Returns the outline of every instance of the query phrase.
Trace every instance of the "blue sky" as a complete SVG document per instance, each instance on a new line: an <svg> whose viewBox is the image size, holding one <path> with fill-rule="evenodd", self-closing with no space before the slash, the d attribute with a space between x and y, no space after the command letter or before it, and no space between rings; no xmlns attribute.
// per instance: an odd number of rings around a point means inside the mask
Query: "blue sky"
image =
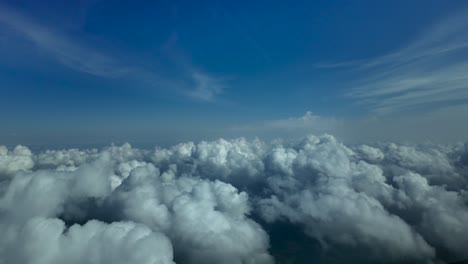
<svg viewBox="0 0 468 264"><path fill-rule="evenodd" d="M298 1L291 3L280 1L215 1L211 2L177 1L16 1L0 1L0 138L3 144L88 144L126 141L164 144L186 140L208 139L221 136L226 137L274 135L279 131L302 133L330 132L346 138L345 130L375 138L411 140L419 137L463 140L468 131L467 126L461 126L468 101L467 74L468 21L466 1ZM412 125L407 131L389 132L388 126L399 127ZM438 130L434 135L426 131ZM365 127L366 134L358 128Z"/></svg>

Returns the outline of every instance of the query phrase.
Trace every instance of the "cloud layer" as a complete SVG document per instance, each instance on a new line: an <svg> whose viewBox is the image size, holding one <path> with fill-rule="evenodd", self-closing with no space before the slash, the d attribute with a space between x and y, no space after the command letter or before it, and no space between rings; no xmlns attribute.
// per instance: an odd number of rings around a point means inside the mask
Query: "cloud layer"
<svg viewBox="0 0 468 264"><path fill-rule="evenodd" d="M304 262L339 263L343 261L365 263L426 263L449 262L468 258L466 247L468 235L468 148L464 145L399 145L392 143L378 143L371 145L345 145L330 135L310 136L297 140L278 140L270 142L240 139L182 143L168 148L138 149L128 144L97 149L50 150L33 153L24 145L9 149L0 146L0 263L265 263L300 262L297 252L309 252ZM278 225L300 231L279 236L275 229ZM279 249L275 243L281 240L292 243L294 247Z"/></svg>

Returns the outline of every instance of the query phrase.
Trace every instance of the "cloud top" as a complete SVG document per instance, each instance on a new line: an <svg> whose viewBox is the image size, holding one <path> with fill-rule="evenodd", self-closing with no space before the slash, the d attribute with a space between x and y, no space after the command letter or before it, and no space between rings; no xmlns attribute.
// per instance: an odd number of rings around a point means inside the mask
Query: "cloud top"
<svg viewBox="0 0 468 264"><path fill-rule="evenodd" d="M301 247L307 252L309 261L334 263L346 260L363 263L425 263L468 259L464 245L468 243L467 149L465 145L400 145L392 143L378 143L370 145L345 145L330 135L317 136L311 135L301 139L268 141L238 139L180 143L171 147L146 150L135 148L129 144L89 150L48 150L33 154L27 147L19 146L11 150L0 146L0 233L4 239L0 243L0 262L15 263L192 263L269 263L294 260L298 248L277 249L270 241L289 239L307 239L318 245L318 256L305 242ZM305 238L277 237L274 227L283 224L299 230Z"/></svg>

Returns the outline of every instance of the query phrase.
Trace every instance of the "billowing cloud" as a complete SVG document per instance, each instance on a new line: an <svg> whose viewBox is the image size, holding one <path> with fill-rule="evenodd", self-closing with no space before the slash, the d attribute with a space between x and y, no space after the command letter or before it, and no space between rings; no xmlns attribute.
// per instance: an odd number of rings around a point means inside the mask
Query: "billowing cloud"
<svg viewBox="0 0 468 264"><path fill-rule="evenodd" d="M109 197L112 211L117 211L122 214L117 217L143 223L154 230L162 231L170 237L173 243L177 260L183 263L272 263L272 259L267 251L268 245L268 236L258 224L246 217L250 210L248 195L244 192L239 193L232 185L217 181L210 181L189 177L176 177L177 167L173 166L162 174L152 164L135 169L130 175L115 191L111 197Z"/></svg>
<svg viewBox="0 0 468 264"><path fill-rule="evenodd" d="M424 239L399 217L390 213L378 199L391 199L392 187L388 185L381 169L362 161L353 159L354 154L350 149L339 143L332 136L320 137L309 137L295 149L283 149L276 151L272 159L272 163L281 170L276 171L278 176L269 178L269 184L274 192L272 196L260 201L260 209L264 218L271 222L281 218L303 225L307 233L325 244L334 243L369 248L368 258L383 258L396 261L411 258L422 260L434 257L434 250ZM287 152L290 157L283 157Z"/></svg>
<svg viewBox="0 0 468 264"><path fill-rule="evenodd" d="M239 191L230 184L215 180L203 179L189 175L182 176L177 173L177 165L173 164L161 173L153 164L144 161L153 155L147 151L132 148L128 143L120 147L112 146L98 153L94 150L84 151L75 150L46 151L33 157L30 151L28 157L37 161L37 170L30 166L2 181L0 205L0 232L6 237L3 248L15 248L15 252L1 251L0 261L10 263L35 263L39 253L44 252L42 263L62 263L69 255L71 264L80 260L87 263L170 263L174 260L186 263L272 263L273 259L268 252L269 238L261 226L248 217L251 207L247 193ZM4 152L7 157L24 152L25 147L17 147L15 153ZM42 239L50 242L43 245Z"/></svg>
<svg viewBox="0 0 468 264"><path fill-rule="evenodd" d="M26 171L31 169L35 165L33 160L31 151L26 147L18 145L10 152L6 146L0 146L0 181L4 177L11 176L17 172L22 170Z"/></svg>
<svg viewBox="0 0 468 264"><path fill-rule="evenodd" d="M3 238L0 244L0 262L35 263L75 263L79 260L85 263L220 263L272 263L295 258L297 249L279 250L269 242L296 238L283 236L271 230L278 224L297 229L318 246L310 249L310 243L295 243L311 254L306 257L308 261L337 262L346 260L370 263L425 263L466 259L468 208L468 152L465 144L445 145L401 145L393 143L370 143L366 145L345 145L331 135L311 136L298 140L277 140L270 142L241 139L181 143L172 147L149 150L134 148L129 144L89 150L49 150L33 153L21 145L11 150L0 146L0 232ZM338 252L343 259L323 258Z"/></svg>
<svg viewBox="0 0 468 264"><path fill-rule="evenodd" d="M43 264L64 263L125 263L168 264L172 263L172 248L169 239L162 234L153 232L145 226L129 222L123 222L108 224L93 220L89 221L84 226L76 225L67 228L62 220L54 218L45 218L37 217L29 220L23 225L1 225L0 230L2 237L0 244L0 262L5 263L39 263Z"/></svg>

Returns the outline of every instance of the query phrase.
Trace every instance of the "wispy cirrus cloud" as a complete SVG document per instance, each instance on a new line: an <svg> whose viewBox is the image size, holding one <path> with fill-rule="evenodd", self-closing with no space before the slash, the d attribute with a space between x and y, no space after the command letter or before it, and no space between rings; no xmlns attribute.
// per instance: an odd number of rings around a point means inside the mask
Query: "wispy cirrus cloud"
<svg viewBox="0 0 468 264"><path fill-rule="evenodd" d="M49 55L62 64L74 70L102 77L118 77L129 73L132 69L120 63L115 59L100 52L92 48L84 46L49 28L33 22L32 20L14 11L3 6L0 6L0 23L6 25L27 40L33 43L37 48L47 52Z"/></svg>
<svg viewBox="0 0 468 264"><path fill-rule="evenodd" d="M170 63L176 66L176 70L172 72L159 68L155 69L140 66L122 59L114 54L107 53L86 44L82 41L67 34L53 27L46 26L5 6L0 5L0 25L6 26L9 31L31 43L39 50L45 53L52 59L72 70L105 78L120 78L136 82L139 87L155 88L171 90L178 94L201 101L210 102L216 100L226 87L224 79L200 70L192 63L181 62L180 56L170 56Z"/></svg>
<svg viewBox="0 0 468 264"><path fill-rule="evenodd" d="M359 77L352 82L350 91L346 94L369 108L375 113L384 114L434 105L450 105L456 102L463 102L468 100L468 34L468 20L465 19L468 13L467 9L448 19L439 22L430 27L406 46L392 53L372 59L317 64L316 67L325 69L336 68L349 68Z"/></svg>
<svg viewBox="0 0 468 264"><path fill-rule="evenodd" d="M208 75L204 74L200 72L193 72L192 77L195 84L195 89L191 90L188 94L194 98L204 101L212 101L220 94L221 94L224 88L224 84L222 79L212 77Z"/></svg>
<svg viewBox="0 0 468 264"><path fill-rule="evenodd" d="M188 54L184 50L181 46L181 40L179 35L177 32L173 32L169 37L161 48L161 52L164 58L168 59L170 68L171 67L181 74L179 79L186 83L192 89L181 91L187 96L198 101L212 102L216 100L226 87L226 81L229 79L224 76L215 76L206 72L195 65Z"/></svg>

